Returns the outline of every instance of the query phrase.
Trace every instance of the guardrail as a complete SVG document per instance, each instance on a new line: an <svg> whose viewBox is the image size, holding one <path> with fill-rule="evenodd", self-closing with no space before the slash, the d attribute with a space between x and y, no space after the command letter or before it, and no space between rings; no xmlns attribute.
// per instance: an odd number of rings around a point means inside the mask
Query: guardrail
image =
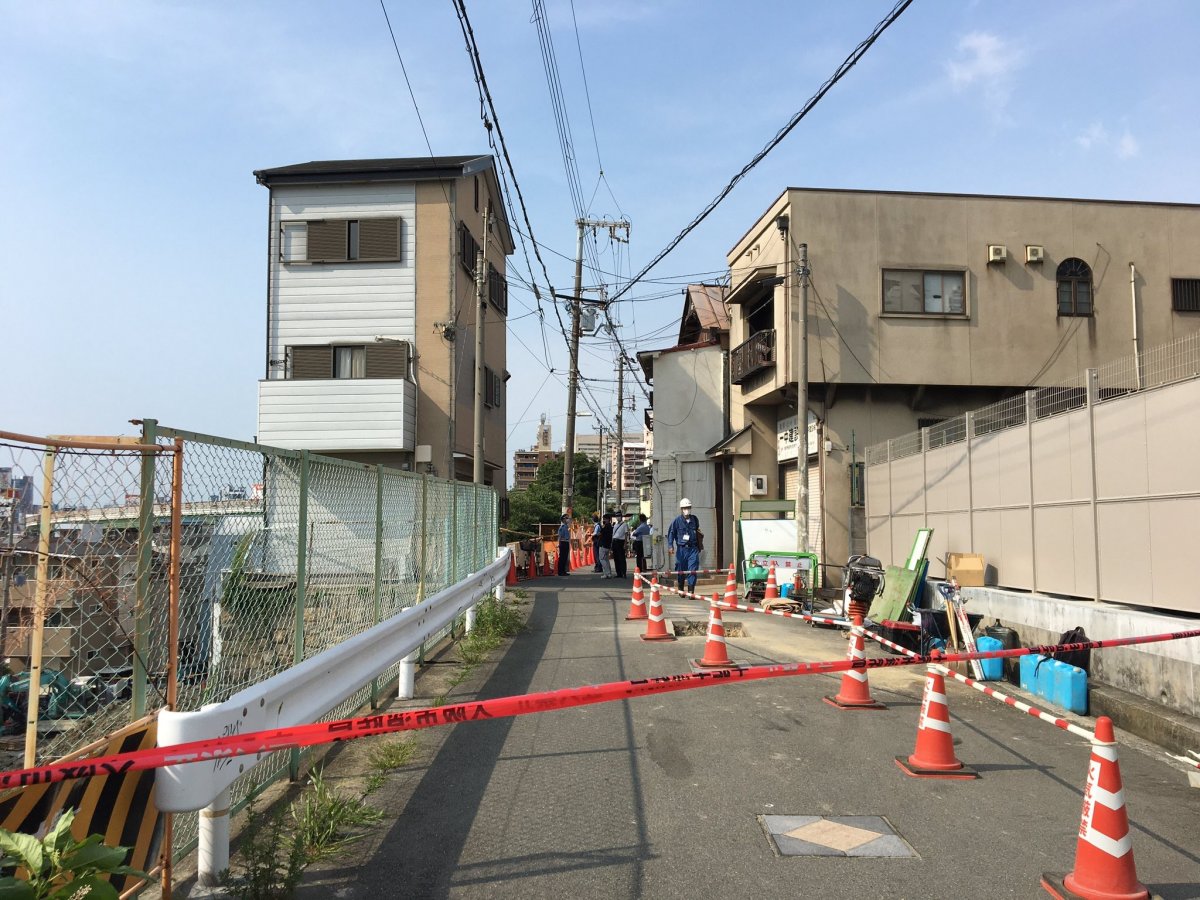
<svg viewBox="0 0 1200 900"><path fill-rule="evenodd" d="M511 552L504 547L492 564L371 628L219 703L191 712L162 711L159 718L158 743L165 746L313 722L384 671L414 653L431 637L466 612L471 625L471 608L493 589L502 597ZM199 818L200 842L198 878L202 885L216 885L220 872L229 867L229 785L268 756L265 751L252 757L203 761L159 769L155 780L158 809L168 812L203 810ZM402 666L400 693L411 695L411 668Z"/></svg>

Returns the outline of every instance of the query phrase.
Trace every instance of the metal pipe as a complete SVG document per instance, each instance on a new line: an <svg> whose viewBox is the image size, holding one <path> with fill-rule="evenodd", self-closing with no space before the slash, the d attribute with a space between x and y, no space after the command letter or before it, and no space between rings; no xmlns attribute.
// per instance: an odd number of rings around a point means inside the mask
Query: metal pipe
<svg viewBox="0 0 1200 900"><path fill-rule="evenodd" d="M203 887L215 887L221 883L221 874L229 868L229 842L230 826L229 817L231 800L230 791L226 789L219 793L213 802L199 812L198 835L197 884Z"/></svg>
<svg viewBox="0 0 1200 900"><path fill-rule="evenodd" d="M47 447L44 451L42 500L39 521L39 534L37 564L37 577L33 615L33 627L30 639L30 669L27 693L27 706L24 754L24 768L32 768L36 762L37 734L42 666L44 626L48 588L51 527L51 516L53 501L53 477L56 453L55 448Z"/></svg>
<svg viewBox="0 0 1200 900"><path fill-rule="evenodd" d="M1135 264L1130 261L1130 282L1134 362L1136 377L1136 386L1139 390L1143 388L1143 370L1140 349L1140 336L1139 332L1136 281L1137 274Z"/></svg>
<svg viewBox="0 0 1200 900"><path fill-rule="evenodd" d="M485 211L482 248L477 252L475 282L477 318L475 324L475 356L474 411L473 482L478 485L484 484L484 452L485 446L484 433L485 353L484 330L486 316L488 281L488 236L491 225L491 205L489 200Z"/></svg>
<svg viewBox="0 0 1200 900"><path fill-rule="evenodd" d="M799 246L799 269L801 290L797 314L796 353L798 357L795 377L797 382L797 413L800 436L798 451L798 484L795 515L797 522L797 551L809 552L808 423L808 362L807 339L808 271L808 250L806 242Z"/></svg>

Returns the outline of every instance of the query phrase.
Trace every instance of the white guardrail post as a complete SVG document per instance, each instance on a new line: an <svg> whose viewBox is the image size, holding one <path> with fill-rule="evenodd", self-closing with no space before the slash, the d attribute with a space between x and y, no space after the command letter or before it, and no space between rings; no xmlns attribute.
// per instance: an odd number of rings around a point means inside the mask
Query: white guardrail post
<svg viewBox="0 0 1200 900"><path fill-rule="evenodd" d="M377 625L222 702L193 712L160 711L157 744L164 746L315 722L318 718L400 660L415 660L415 652L428 637L447 626L494 589L501 599L511 551L501 548L492 564ZM199 823L198 883L215 886L229 859L229 788L233 781L260 762L267 753L182 764L156 770L156 804L161 811L174 813L202 810ZM405 688L402 664L401 693Z"/></svg>

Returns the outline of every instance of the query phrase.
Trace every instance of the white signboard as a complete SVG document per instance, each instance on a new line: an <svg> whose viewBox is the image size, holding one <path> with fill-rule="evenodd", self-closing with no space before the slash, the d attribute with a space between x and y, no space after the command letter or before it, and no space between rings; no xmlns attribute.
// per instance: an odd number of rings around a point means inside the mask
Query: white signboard
<svg viewBox="0 0 1200 900"><path fill-rule="evenodd" d="M797 459L798 444L799 440L798 419L797 414L778 419L777 425L777 458L780 463ZM808 425L808 455L816 454L818 450L817 435L817 423L816 416L810 410Z"/></svg>

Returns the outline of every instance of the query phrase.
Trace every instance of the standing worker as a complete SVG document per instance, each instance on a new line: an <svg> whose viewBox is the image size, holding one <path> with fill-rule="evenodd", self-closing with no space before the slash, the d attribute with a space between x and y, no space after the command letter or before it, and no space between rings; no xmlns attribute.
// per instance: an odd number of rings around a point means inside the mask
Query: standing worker
<svg viewBox="0 0 1200 900"><path fill-rule="evenodd" d="M591 544L593 552L594 572L601 573L602 569L600 548L601 522L601 518L599 513L593 513L593 525L591 537Z"/></svg>
<svg viewBox="0 0 1200 900"><path fill-rule="evenodd" d="M651 527L648 523L646 514L640 513L638 517L639 523L632 533L634 544L636 566L643 573L647 571L646 560L646 545L651 532Z"/></svg>
<svg viewBox="0 0 1200 900"><path fill-rule="evenodd" d="M680 502L680 514L674 519L669 528L666 536L668 554L674 549L676 556L676 571L679 590L683 591L685 579L687 583L687 590L694 593L700 557L700 543L701 537L698 518L691 514L691 501L684 497Z"/></svg>
<svg viewBox="0 0 1200 900"><path fill-rule="evenodd" d="M627 539L629 528L624 511L618 511L616 515L617 519L613 532L611 553L615 571L615 577L623 579L627 577L627 558L626 553Z"/></svg>
<svg viewBox="0 0 1200 900"><path fill-rule="evenodd" d="M610 563L613 530L611 514L606 512L603 516L598 539L598 559L601 565L602 577L606 579L614 577Z"/></svg>
<svg viewBox="0 0 1200 900"><path fill-rule="evenodd" d="M570 542L570 534L569 515L563 514L558 529L558 542L557 575L562 576L569 574Z"/></svg>

